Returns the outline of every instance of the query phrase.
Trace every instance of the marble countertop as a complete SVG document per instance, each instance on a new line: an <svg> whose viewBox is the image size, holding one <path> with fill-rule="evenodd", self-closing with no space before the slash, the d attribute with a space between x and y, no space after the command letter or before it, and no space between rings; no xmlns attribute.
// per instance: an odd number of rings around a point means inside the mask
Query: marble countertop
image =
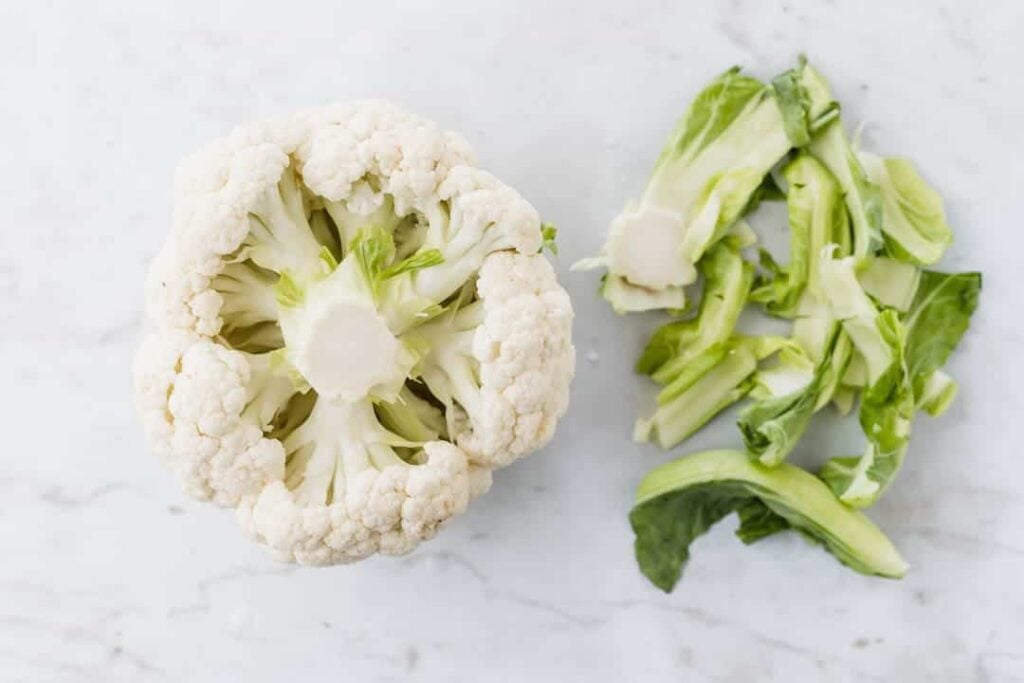
<svg viewBox="0 0 1024 683"><path fill-rule="evenodd" d="M0 404L4 436L0 465L0 680L7 681L961 681L1024 681L1024 457L1019 453L1024 377L1021 261L1024 169L1024 16L1017 2L821 2L525 2L287 3L85 2L7 4L0 12L0 93L2 220L0 231ZM182 154L240 122L297 107L362 96L390 97L466 135L487 167L523 192L560 230L560 270L577 308L575 335L580 358L572 408L548 449L497 475L493 491L412 556L320 570L277 564L242 538L230 513L188 500L144 444L132 407L129 360L144 330L141 302L143 271L168 231L172 169ZM951 368L963 389L950 413L919 428L903 475L873 514L914 566L903 582L860 577L792 534L745 549L725 522L697 543L684 581L670 597L653 590L635 570L626 516L635 484L665 453L630 442L632 420L651 392L628 368L656 316L617 319L595 293L595 276L568 273L568 263L598 250L609 218L640 186L667 131L701 83L735 62L765 77L789 65L804 50L831 79L849 120L868 122L864 140L878 151L912 156L944 194L957 239L944 266L985 271L983 305ZM810 432L799 457L841 452L857 435L825 421ZM733 425L722 419L693 440L693 447L736 444Z"/></svg>

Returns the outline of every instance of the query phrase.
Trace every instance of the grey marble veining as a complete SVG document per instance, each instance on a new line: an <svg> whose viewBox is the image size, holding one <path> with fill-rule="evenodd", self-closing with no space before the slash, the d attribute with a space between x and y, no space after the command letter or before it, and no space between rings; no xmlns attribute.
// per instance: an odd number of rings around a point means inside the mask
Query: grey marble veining
<svg viewBox="0 0 1024 683"><path fill-rule="evenodd" d="M1018 2L542 2L276 3L8 3L0 9L0 188L0 425L0 681L53 681L1005 681L1024 680L1024 461L1019 452L1024 378L1021 259L1024 169L1024 14ZM468 136L485 165L524 193L560 229L561 272L577 308L578 373L571 410L550 448L497 475L494 489L432 542L409 557L317 570L277 564L243 540L230 513L188 500L144 445L132 408L129 363L144 328L141 301L144 270L168 230L172 170L179 156L238 122L312 104L367 95L390 97ZM865 144L883 153L911 155L944 195L957 240L943 265L985 272L982 308L951 368L963 388L951 413L919 427L899 483L872 513L914 566L900 583L860 577L792 534L744 549L725 524L697 543L685 580L671 597L651 589L635 570L625 515L637 480L666 455L630 442L632 419L652 396L629 366L656 316L619 319L596 297L594 277L568 273L568 264L599 249L609 217L637 190L674 119L702 82L734 62L767 76L788 64L805 50L832 80L849 121L866 123ZM814 427L797 455L805 461L853 447L857 434L830 423ZM697 436L691 448L737 443L727 418Z"/></svg>

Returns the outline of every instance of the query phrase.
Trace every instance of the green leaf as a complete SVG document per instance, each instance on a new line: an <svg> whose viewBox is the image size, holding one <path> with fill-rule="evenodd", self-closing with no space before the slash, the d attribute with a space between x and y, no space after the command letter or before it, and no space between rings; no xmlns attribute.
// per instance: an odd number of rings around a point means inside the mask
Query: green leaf
<svg viewBox="0 0 1024 683"><path fill-rule="evenodd" d="M424 249L395 263L396 251L393 234L380 226L371 226L357 231L350 244L349 252L355 259L375 299L379 299L383 283L398 276L418 270L435 266L445 262L439 249Z"/></svg>
<svg viewBox="0 0 1024 683"><path fill-rule="evenodd" d="M666 405L680 395L717 365L730 350L730 345L726 343L716 343L692 358L684 368L659 393L657 400L659 405Z"/></svg>
<svg viewBox="0 0 1024 683"><path fill-rule="evenodd" d="M558 248L556 243L557 229L552 223L543 223L541 227L542 243L540 250L541 253L545 248L552 254L556 256L558 255Z"/></svg>
<svg viewBox="0 0 1024 683"><path fill-rule="evenodd" d="M737 537L745 544L749 545L775 534L792 528L784 518L774 512L758 498L748 498L741 502L736 510L739 518L739 526L735 532Z"/></svg>
<svg viewBox="0 0 1024 683"><path fill-rule="evenodd" d="M836 120L819 133L809 147L810 151L822 162L837 179L843 191L852 229L853 254L861 261L876 253L882 245L882 212L881 195L878 186L871 182L857 159L843 130L841 120Z"/></svg>
<svg viewBox="0 0 1024 683"><path fill-rule="evenodd" d="M701 271L705 279L705 288L696 320L697 336L682 335L676 340L678 344L673 354L650 372L653 379L662 384L670 383L690 362L693 358L712 346L726 341L731 336L748 295L753 279L753 267L741 257L741 253L726 243L720 243L713 248L700 263ZM657 343L663 348L666 340L674 338L670 333L664 333ZM648 359L656 356L659 360L664 357L663 351L652 351ZM659 336L660 330L654 336Z"/></svg>
<svg viewBox="0 0 1024 683"><path fill-rule="evenodd" d="M837 180L844 194L845 201L850 217L853 236L853 253L860 262L875 253L882 245L882 201L880 188L871 181L856 155L843 128L841 119L837 115L828 124L819 126L807 148L812 155L824 164ZM819 72L808 66L805 72L805 87L825 92L829 90L827 82Z"/></svg>
<svg viewBox="0 0 1024 683"><path fill-rule="evenodd" d="M933 271L923 271L914 300L904 323L906 330L906 363L911 378L915 398L919 399L925 394L925 385L934 372L944 366L949 356L956 347L969 326L971 316L977 307L982 284L982 275L976 272L950 274Z"/></svg>
<svg viewBox="0 0 1024 683"><path fill-rule="evenodd" d="M818 475L845 504L855 508L865 508L877 501L895 476L899 469L906 451L905 447L887 454L880 454L874 443L869 443L864 454L859 457L839 457L828 460L823 466Z"/></svg>
<svg viewBox="0 0 1024 683"><path fill-rule="evenodd" d="M285 271L281 273L274 289L275 297L278 305L287 308L295 308L301 306L305 297L305 293L303 289L296 281L289 271Z"/></svg>
<svg viewBox="0 0 1024 683"><path fill-rule="evenodd" d="M698 334L698 319L691 319L671 322L660 327L654 332L637 362L635 369L637 373L649 375L658 369L696 339Z"/></svg>
<svg viewBox="0 0 1024 683"><path fill-rule="evenodd" d="M655 168L675 157L693 158L703 150L735 122L752 102L764 97L767 92L765 85L756 79L742 75L738 66L728 70L717 77L697 95L678 125L672 137L656 163Z"/></svg>
<svg viewBox="0 0 1024 683"><path fill-rule="evenodd" d="M751 294L751 300L763 304L770 315L792 318L796 315L804 290L809 289L816 295L820 294L818 262L823 249L836 241L838 235L848 230L848 221L839 185L825 167L808 154L799 154L783 168L783 174L789 186L787 199L790 233L790 262L786 268L780 268L767 252L762 252L761 262L766 274L759 278Z"/></svg>
<svg viewBox="0 0 1024 683"><path fill-rule="evenodd" d="M810 107L810 95L801 82L803 68L807 60L801 59L801 63L796 69L792 69L781 74L772 80L772 85L782 117L786 133L794 147L802 147L810 141L811 134L809 128L808 111Z"/></svg>
<svg viewBox="0 0 1024 683"><path fill-rule="evenodd" d="M867 296L856 277L854 258L823 261L822 274L823 287L828 293L830 305L865 362L868 381L861 394L859 420L868 442L865 452L854 466L842 458L827 462L821 474L839 493L841 499L848 504L863 507L873 504L884 492L901 466L908 444L915 403L905 352L907 341L905 328L895 309L879 309Z"/></svg>
<svg viewBox="0 0 1024 683"><path fill-rule="evenodd" d="M843 388L842 381L855 353L853 344L849 336L840 326L834 348L831 353L831 358L824 369L822 383L815 411L822 410L835 396Z"/></svg>
<svg viewBox="0 0 1024 683"><path fill-rule="evenodd" d="M834 375L834 354L840 335L839 327L835 324L823 359L815 369L811 381L804 386L783 395L769 396L747 406L741 413L737 423L748 451L763 464L770 467L776 466L785 460L795 447L806 430L812 416L828 400L820 395L827 388L826 381Z"/></svg>
<svg viewBox="0 0 1024 683"><path fill-rule="evenodd" d="M439 265L445 261L439 249L428 249L416 253L405 259L385 269L381 274L381 280L385 280L393 278L402 274Z"/></svg>
<svg viewBox="0 0 1024 683"><path fill-rule="evenodd" d="M395 255L395 247L392 235L380 227L369 227L358 230L350 245L350 252L355 256L365 278L376 296L381 282L384 278L384 274Z"/></svg>
<svg viewBox="0 0 1024 683"><path fill-rule="evenodd" d="M717 522L732 512L743 510L747 520L740 528L741 536L752 542L764 536L780 523L764 513L749 507L751 500L757 500L787 524L819 542L841 562L861 573L897 578L904 575L907 565L885 535L864 515L841 504L820 480L799 468L787 464L771 469L753 463L739 451L708 451L688 456L653 469L643 480L637 490L636 504L630 514L630 522L635 534L635 553L640 570L656 586L667 593L674 588L690 555L690 544Z"/></svg>
<svg viewBox="0 0 1024 683"><path fill-rule="evenodd" d="M913 395L905 366L903 352L904 334L895 312L889 309L881 313L876 322L884 341L891 349L892 361L882 374L871 381L862 391L859 418L862 428L870 443L874 445L876 461L887 458L892 454L901 459L909 440L914 407ZM887 480L877 480L883 489L891 482ZM893 475L898 467L897 463L892 469Z"/></svg>
<svg viewBox="0 0 1024 683"><path fill-rule="evenodd" d="M946 221L942 197L922 179L910 160L899 158L882 158L872 154L861 152L858 156L870 180L880 188L882 204L882 224L887 252L897 259L910 263L928 265L938 261L952 241L952 232Z"/></svg>
<svg viewBox="0 0 1024 683"><path fill-rule="evenodd" d="M766 466L773 467L784 461L802 436L808 425L816 404L818 383L816 383L804 390L780 397L762 400L749 405L742 411L738 424L746 446L753 456Z"/></svg>
<svg viewBox="0 0 1024 683"><path fill-rule="evenodd" d="M914 265L884 257L876 257L869 260L856 276L866 292L881 305L903 312L907 311L913 302L920 279L921 271Z"/></svg>
<svg viewBox="0 0 1024 683"><path fill-rule="evenodd" d="M933 417L937 417L946 411L954 399L958 391L958 385L953 378L941 370L936 370L929 375L924 384L921 395L917 399L917 406Z"/></svg>
<svg viewBox="0 0 1024 683"><path fill-rule="evenodd" d="M760 367L756 375L752 395L757 400L781 397L804 389L814 380L815 363L798 343L791 339L785 339L779 347L772 352L777 353L775 363L767 367ZM773 354L767 353L759 357L764 358Z"/></svg>
<svg viewBox="0 0 1024 683"><path fill-rule="evenodd" d="M781 74L772 80L772 86L784 120L787 133L794 147L799 148L805 146L816 132L839 116L839 105L832 98L830 89L820 74L810 67L805 56L800 55L797 67Z"/></svg>
<svg viewBox="0 0 1024 683"><path fill-rule="evenodd" d="M326 246L322 246L320 252L319 256L324 265L327 270L328 274L338 267L338 262L331 250Z"/></svg>
<svg viewBox="0 0 1024 683"><path fill-rule="evenodd" d="M724 171L712 177L706 187L695 208L696 213L686 226L680 248L681 256L689 263L697 263L709 249L725 235L731 225L743 215L751 197L763 183L764 171L752 168L742 167L737 169Z"/></svg>
<svg viewBox="0 0 1024 683"><path fill-rule="evenodd" d="M633 508L629 517L635 536L634 549L637 563L642 573L656 586L664 592L671 592L680 578L683 568L690 558L689 548L694 540L705 533L715 524L736 510L750 496L742 485L729 482L721 482L713 484L694 485L669 495L663 495Z"/></svg>
<svg viewBox="0 0 1024 683"><path fill-rule="evenodd" d="M653 438L663 448L668 449L682 442L702 427L717 414L746 395L751 387L750 379L757 367L756 340L738 339L728 345L727 350L718 362L708 367L697 365L703 372L685 372L677 375L689 384L682 390L670 384L667 390L671 395L659 397L659 406L651 418L638 420L633 437L639 441L647 441Z"/></svg>
<svg viewBox="0 0 1024 683"><path fill-rule="evenodd" d="M865 361L868 374L868 383L872 383L895 362L894 350L882 335L877 320L882 312L865 292L857 277L856 260L852 257L837 259L830 257L822 261L820 269L822 288L826 293L829 307L835 319L841 320L844 328Z"/></svg>
<svg viewBox="0 0 1024 683"><path fill-rule="evenodd" d="M859 456L845 456L830 458L819 471L818 476L833 492L838 498L855 489L854 482L859 481L862 488L866 482L870 488L863 492L869 499L877 490L878 486L867 481L862 471L862 465L868 466L872 463Z"/></svg>

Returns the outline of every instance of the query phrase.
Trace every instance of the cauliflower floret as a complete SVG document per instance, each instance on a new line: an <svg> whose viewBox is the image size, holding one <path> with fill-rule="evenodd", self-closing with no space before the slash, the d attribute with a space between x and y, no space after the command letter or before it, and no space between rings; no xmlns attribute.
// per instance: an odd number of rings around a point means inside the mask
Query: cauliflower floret
<svg viewBox="0 0 1024 683"><path fill-rule="evenodd" d="M172 392L181 366L181 358L187 350L202 339L199 335L185 330L172 330L166 333L152 334L145 339L134 357L133 370L136 405L141 417L147 438L154 451L165 457L170 454L174 428L174 418L168 410L168 398Z"/></svg>
<svg viewBox="0 0 1024 683"><path fill-rule="evenodd" d="M423 248L437 248L444 260L440 265L412 273L413 286L420 295L430 300L444 300L479 270L488 255L503 250L512 250L524 254L535 254L540 250L542 242L539 216L534 208L517 193L486 172L475 168L460 167L453 170L439 191L443 202L427 213L429 224Z"/></svg>
<svg viewBox="0 0 1024 683"><path fill-rule="evenodd" d="M366 178L374 178L379 188L376 193L392 196L397 214L402 215L436 202L439 187L453 168L474 163L474 156L462 136L441 131L434 123L409 114L386 102L372 101L349 106L304 112L298 118L305 122L310 132L296 153L307 187L330 202L337 202L355 195L367 201L365 194L371 187Z"/></svg>
<svg viewBox="0 0 1024 683"><path fill-rule="evenodd" d="M501 468L519 457L540 448L551 439L557 421L568 407L568 386L574 373L575 353L571 341L572 310L567 293L559 286L549 263L540 255L526 256L507 251L489 255L481 268L477 285L480 301L460 310L452 321L442 317L420 329L432 349L423 362L422 377L434 394L449 405L450 430L474 462ZM459 420L462 411L469 420Z"/></svg>
<svg viewBox="0 0 1024 683"><path fill-rule="evenodd" d="M289 453L286 480L267 485L258 495L245 499L237 510L242 529L280 558L315 565L344 563L358 560L377 552L394 555L407 553L420 542L432 537L442 522L466 510L471 494L469 467L464 452L444 441L428 442L422 446L422 463L415 464L398 458L395 447L420 447L387 431L378 422L371 403L318 402L308 420L284 441Z"/></svg>
<svg viewBox="0 0 1024 683"><path fill-rule="evenodd" d="M263 435L271 429L273 420L296 392L291 379L277 371L269 354L251 355L231 350L207 340L184 333L172 333L168 338L155 334L145 342L137 357L136 383L147 429L156 450L165 456L191 495L223 505L235 505L243 495L255 493L270 481L280 480L284 474L284 451L280 442Z"/></svg>

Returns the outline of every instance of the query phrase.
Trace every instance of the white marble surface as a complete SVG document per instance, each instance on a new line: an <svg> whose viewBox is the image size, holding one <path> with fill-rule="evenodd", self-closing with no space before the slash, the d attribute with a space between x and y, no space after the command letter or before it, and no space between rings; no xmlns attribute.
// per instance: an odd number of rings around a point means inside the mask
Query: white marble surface
<svg viewBox="0 0 1024 683"><path fill-rule="evenodd" d="M0 10L0 188L0 424L0 680L6 681L1001 681L1024 680L1024 459L1021 449L1024 321L1021 317L1024 118L1024 15L1017 0L984 2L544 2L335 2L312 3L119 2L5 3ZM576 303L580 362L572 409L549 449L499 475L494 490L430 544L409 557L315 571L276 564L242 539L230 514L187 500L143 444L131 406L129 360L142 331L142 273L168 229L170 176L180 155L241 121L301 106L366 95L389 96L466 134L487 166L518 188L561 228L562 271ZM594 277L568 274L567 264L598 249L608 219L640 185L665 133L697 86L733 62L766 76L786 66L805 49L832 79L849 119L870 121L866 141L881 151L911 155L945 194L957 238L946 266L983 269L986 277L982 308L951 369L964 387L951 413L918 429L904 474L873 514L914 566L901 583L862 578L793 536L744 549L726 524L698 543L683 585L670 597L651 589L634 568L626 516L635 482L665 454L630 443L630 425L650 392L628 367L654 318L616 319L594 293ZM842 452L856 432L816 427L800 455ZM695 445L736 444L735 428L725 419L700 436Z"/></svg>

